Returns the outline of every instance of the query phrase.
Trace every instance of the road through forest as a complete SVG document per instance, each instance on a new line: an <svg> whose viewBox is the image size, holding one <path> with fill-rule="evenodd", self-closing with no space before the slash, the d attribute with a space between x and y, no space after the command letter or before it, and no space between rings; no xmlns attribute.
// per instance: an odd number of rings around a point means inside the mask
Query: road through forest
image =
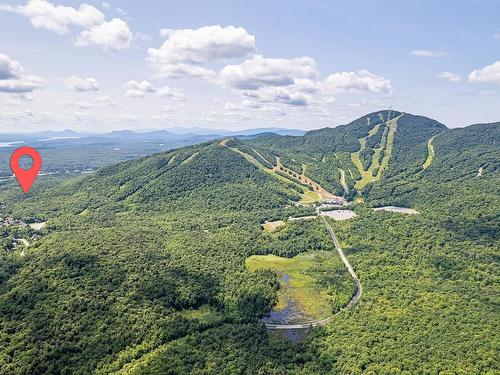
<svg viewBox="0 0 500 375"><path fill-rule="evenodd" d="M356 286L356 291L355 293L347 305L342 309L333 315L324 319L306 323L298 324L266 324L267 329L272 330L308 329L317 326L323 325L331 320L345 310L353 307L359 300L362 294L362 286L360 281L353 268L346 257L332 228L324 216L322 218L326 228L330 235L337 251L340 257L347 269Z"/></svg>

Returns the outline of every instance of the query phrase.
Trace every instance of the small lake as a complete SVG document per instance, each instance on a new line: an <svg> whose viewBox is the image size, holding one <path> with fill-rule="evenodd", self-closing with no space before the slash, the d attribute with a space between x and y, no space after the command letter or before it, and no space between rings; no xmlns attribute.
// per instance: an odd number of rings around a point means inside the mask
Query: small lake
<svg viewBox="0 0 500 375"><path fill-rule="evenodd" d="M268 315L262 319L262 322L268 324L297 324L309 321L311 321L311 318L305 315L298 306L294 300L290 298L287 293L286 297L286 305L283 309L277 310L272 310ZM282 272L281 277L281 281L285 284L285 288L288 289L291 278L288 274Z"/></svg>

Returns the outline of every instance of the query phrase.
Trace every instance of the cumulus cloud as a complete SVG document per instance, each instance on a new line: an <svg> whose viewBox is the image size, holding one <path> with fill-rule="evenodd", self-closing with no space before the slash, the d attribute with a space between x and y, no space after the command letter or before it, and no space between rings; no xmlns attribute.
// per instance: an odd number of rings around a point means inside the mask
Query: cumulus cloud
<svg viewBox="0 0 500 375"><path fill-rule="evenodd" d="M76 46L86 46L94 44L102 47L105 49L121 50L129 47L133 38L133 35L128 26L127 23L120 19L115 18L108 22L104 22L98 25L95 25L86 30L82 31L75 41Z"/></svg>
<svg viewBox="0 0 500 375"><path fill-rule="evenodd" d="M31 111L26 109L26 110L15 112L1 112L0 115L0 120L5 121L13 121L24 120L28 118L34 117L34 113Z"/></svg>
<svg viewBox="0 0 500 375"><path fill-rule="evenodd" d="M91 109L95 108L95 104L90 102L77 102L75 103L67 103L70 105L79 109L84 109L82 110Z"/></svg>
<svg viewBox="0 0 500 375"><path fill-rule="evenodd" d="M36 28L43 28L61 34L68 33L70 26L78 26L83 28L87 28L103 22L105 18L103 13L96 8L87 4L83 4L77 9L67 6L60 5L56 6L45 0L31 0L25 5L19 5L15 6L0 4L0 10L8 11L20 14L29 18L32 25Z"/></svg>
<svg viewBox="0 0 500 375"><path fill-rule="evenodd" d="M445 51L441 51L423 50L413 50L411 53L412 55L420 57L442 57L446 55L447 54Z"/></svg>
<svg viewBox="0 0 500 375"><path fill-rule="evenodd" d="M87 101L80 101L76 102L70 101L61 103L69 107L72 107L83 110L98 108L100 107L117 106L117 104L114 100L107 96L101 96L96 98L92 101L91 102Z"/></svg>
<svg viewBox="0 0 500 375"><path fill-rule="evenodd" d="M95 78L82 78L75 76L70 76L70 77L58 79L62 81L67 90L79 92L95 91L99 91L99 84Z"/></svg>
<svg viewBox="0 0 500 375"><path fill-rule="evenodd" d="M143 97L147 94L154 94L157 96L167 97L178 100L184 100L185 98L183 94L177 90L171 88L166 86L159 88L155 88L153 84L145 80L141 81L130 80L126 82L123 86L126 90L125 95L129 97Z"/></svg>
<svg viewBox="0 0 500 375"><path fill-rule="evenodd" d="M392 90L390 80L378 75L369 72L368 70L363 69L353 72L341 72L329 75L324 81L325 89L333 91L351 91L355 90L360 91L365 91L377 93L382 92L389 94Z"/></svg>
<svg viewBox="0 0 500 375"><path fill-rule="evenodd" d="M472 71L468 77L468 83L491 83L495 84L500 85L500 61L496 61L496 62L481 69Z"/></svg>
<svg viewBox="0 0 500 375"><path fill-rule="evenodd" d="M177 100L185 100L185 96L182 93L167 86L162 87L156 90L156 94L157 96L168 97Z"/></svg>
<svg viewBox="0 0 500 375"><path fill-rule="evenodd" d="M317 76L316 63L311 57L300 57L292 59L266 58L260 55L256 55L251 58L238 65L228 65L222 69L219 76L223 84L230 87L245 90L256 90L263 87L270 86L286 86L294 84L297 78L311 78Z"/></svg>
<svg viewBox="0 0 500 375"><path fill-rule="evenodd" d="M462 79L463 78L459 75L449 72L443 72L439 74L438 73L437 77L443 79L447 80L454 83L460 82Z"/></svg>
<svg viewBox="0 0 500 375"><path fill-rule="evenodd" d="M329 75L325 80L314 80L318 75L314 60L309 57L300 57L292 59L266 58L260 55L256 55L237 65L228 65L221 70L218 81L225 86L244 91L243 95L255 101L266 103L276 103L294 106L306 106L310 104L323 102L318 99L317 95L323 95L335 92L361 91L390 93L392 89L389 79L373 74L366 70L361 70L354 72L341 72ZM332 103L335 99L329 96L328 103Z"/></svg>
<svg viewBox="0 0 500 375"><path fill-rule="evenodd" d="M102 4L101 2L101 6L105 9L109 9L108 10L112 7L111 6L108 2L103 2Z"/></svg>
<svg viewBox="0 0 500 375"><path fill-rule="evenodd" d="M22 73L23 69L20 63L11 59L6 55L0 53L0 80L10 79L18 77Z"/></svg>
<svg viewBox="0 0 500 375"><path fill-rule="evenodd" d="M253 109L257 109L261 107L261 105L259 102L247 100L244 100L239 103L229 102L225 103L224 109L230 111L234 110Z"/></svg>
<svg viewBox="0 0 500 375"><path fill-rule="evenodd" d="M128 81L123 85L126 90L125 95L131 97L143 97L148 93L154 93L155 91L154 86L149 82L144 80L140 82L135 80L131 80L129 81Z"/></svg>
<svg viewBox="0 0 500 375"><path fill-rule="evenodd" d="M296 106L305 106L312 103L313 99L312 95L301 91L296 89L297 88L292 85L285 87L265 87L255 91L248 91L243 94L246 96L262 102L271 103L281 103Z"/></svg>
<svg viewBox="0 0 500 375"><path fill-rule="evenodd" d="M119 105L113 100L113 99L107 96L100 96L95 99L95 104L98 106L104 107L105 106L111 106L111 107Z"/></svg>
<svg viewBox="0 0 500 375"><path fill-rule="evenodd" d="M213 25L214 26L206 26L196 29L181 29L177 30L163 29L161 35L168 38L160 48L148 48L147 60L159 76L174 78L178 78L186 76L207 78L214 75L214 72L200 65L210 62L242 57L255 51L255 37L251 35L242 27Z"/></svg>
<svg viewBox="0 0 500 375"><path fill-rule="evenodd" d="M20 63L12 59L7 55L0 53L0 92L19 94L28 93L41 87L45 81L43 78L37 76L25 74L23 68Z"/></svg>
<svg viewBox="0 0 500 375"><path fill-rule="evenodd" d="M105 49L121 50L130 46L133 36L126 22L120 19L115 18L110 21L105 21L105 15L98 9L93 6L86 4L82 4L78 9L70 6L55 5L46 0L29 0L26 5L19 5L15 6L3 4L0 4L0 10L12 12L28 17L35 28L48 30L61 35L69 33L72 27L79 27L83 30L75 40L75 44L81 46L98 45ZM103 3L102 6L106 8L109 3Z"/></svg>

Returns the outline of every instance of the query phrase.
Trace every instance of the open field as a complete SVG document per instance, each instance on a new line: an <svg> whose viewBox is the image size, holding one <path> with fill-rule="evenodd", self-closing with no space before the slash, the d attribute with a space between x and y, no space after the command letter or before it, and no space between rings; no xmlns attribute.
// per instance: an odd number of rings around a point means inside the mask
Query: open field
<svg viewBox="0 0 500 375"><path fill-rule="evenodd" d="M273 255L256 255L248 257L245 263L248 270L253 271L260 269L271 269L279 275L281 288L278 294L278 302L273 311L282 312L286 309L292 310L295 306L302 312L301 316L292 317L288 316L289 320L287 323L300 323L308 320L321 319L327 317L338 310L347 303L352 295L353 285L348 274L336 253L328 251L313 251L302 253L292 258L285 258Z"/></svg>
<svg viewBox="0 0 500 375"><path fill-rule="evenodd" d="M276 220L278 221L268 221L261 225L263 226L264 231L268 232L272 232L276 230L277 228L282 226L285 225L285 221L281 220Z"/></svg>

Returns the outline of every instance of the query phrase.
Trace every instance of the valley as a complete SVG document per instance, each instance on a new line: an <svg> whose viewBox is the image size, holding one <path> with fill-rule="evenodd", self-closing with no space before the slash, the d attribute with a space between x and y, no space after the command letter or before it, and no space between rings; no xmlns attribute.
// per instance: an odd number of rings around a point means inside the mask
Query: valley
<svg viewBox="0 0 500 375"><path fill-rule="evenodd" d="M260 135L249 139L225 137L104 166L91 174L55 181L43 175L27 196L8 183L0 191L0 216L25 223L48 223L22 257L3 242L0 254L0 370L6 373L84 373L107 374L193 373L285 373L289 374L368 373L484 373L497 371L495 335L498 323L498 290L500 123L482 124L452 130L429 118L393 111L379 111L342 126L311 131L301 136ZM293 329L303 332L298 342L279 335ZM344 221L326 214L335 211L354 212Z"/></svg>

